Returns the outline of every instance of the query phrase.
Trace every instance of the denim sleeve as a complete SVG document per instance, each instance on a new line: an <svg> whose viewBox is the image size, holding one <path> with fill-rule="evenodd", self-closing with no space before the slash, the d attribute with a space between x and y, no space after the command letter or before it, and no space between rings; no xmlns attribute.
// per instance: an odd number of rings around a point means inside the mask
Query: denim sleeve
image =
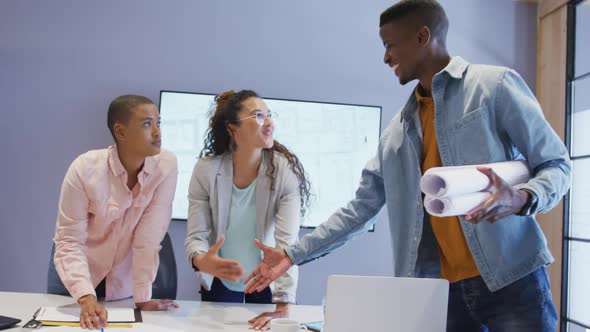
<svg viewBox="0 0 590 332"><path fill-rule="evenodd" d="M294 264L300 265L323 256L344 245L356 237L366 232L375 222L376 216L385 204L385 192L382 174L380 152L373 159L369 160L362 172L360 183L354 198L346 206L339 209L311 233L303 237L295 244L285 249L287 254Z"/></svg>
<svg viewBox="0 0 590 332"><path fill-rule="evenodd" d="M533 94L519 74L512 70L506 70L503 75L498 87L498 92L495 104L495 111L499 118L499 124L519 151L525 156L534 175L527 183L515 186L519 189L527 189L531 191L537 196L538 200L533 212L534 214L547 212L557 205L570 186L571 164L567 150L562 141L554 131L545 119L540 106Z"/></svg>

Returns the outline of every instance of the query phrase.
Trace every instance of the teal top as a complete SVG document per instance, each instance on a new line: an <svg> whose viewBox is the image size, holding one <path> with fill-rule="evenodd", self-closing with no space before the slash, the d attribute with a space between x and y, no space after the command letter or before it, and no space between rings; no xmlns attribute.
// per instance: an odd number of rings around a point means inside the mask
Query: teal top
<svg viewBox="0 0 590 332"><path fill-rule="evenodd" d="M225 280L221 280L226 287L232 291L243 292L245 287L243 283L243 279L252 272L261 261L261 256L260 251L256 246L254 242L256 235L256 179L246 188L240 189L233 184L228 226L225 235L225 241L223 246L220 250L219 255L224 258L240 261L246 273L242 279L238 283Z"/></svg>

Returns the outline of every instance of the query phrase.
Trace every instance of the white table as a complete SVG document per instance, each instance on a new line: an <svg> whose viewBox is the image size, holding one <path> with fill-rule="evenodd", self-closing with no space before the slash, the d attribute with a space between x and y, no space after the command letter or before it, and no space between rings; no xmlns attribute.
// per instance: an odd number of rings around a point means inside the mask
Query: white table
<svg viewBox="0 0 590 332"><path fill-rule="evenodd" d="M248 328L247 320L263 312L274 310L274 305L215 303L194 301L177 301L181 308L165 312L150 312L142 311L142 316L145 326L159 327L181 331L201 332L206 331L254 331ZM35 330L21 328L32 316L39 306L59 306L73 303L73 299L69 297L45 294L8 292L0 292L0 315L18 318L23 321L17 325L20 326L6 331L12 332L21 331L37 331ZM323 315L319 306L292 305L290 309L289 318L304 322L323 320ZM106 307L125 307L132 308L133 304L131 299L105 303ZM134 328L128 329L130 332L139 331L141 323L135 323ZM40 330L51 331L52 327L44 327Z"/></svg>

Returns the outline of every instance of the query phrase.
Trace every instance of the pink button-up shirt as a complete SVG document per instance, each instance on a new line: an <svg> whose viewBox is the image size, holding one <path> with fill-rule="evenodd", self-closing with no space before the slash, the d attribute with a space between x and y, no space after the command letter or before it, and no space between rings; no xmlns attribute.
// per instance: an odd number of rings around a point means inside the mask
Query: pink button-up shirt
<svg viewBox="0 0 590 332"><path fill-rule="evenodd" d="M106 300L114 300L133 296L136 303L151 300L152 284L158 269L160 244L169 226L178 171L176 157L164 149L156 156L146 158L143 168L138 175L138 184L130 191L127 186L127 173L118 156L116 145L106 149L90 151L78 157L71 165L62 184L54 242L55 248L54 262L58 273L65 286L76 301L82 296L95 293L95 287L106 277Z"/></svg>

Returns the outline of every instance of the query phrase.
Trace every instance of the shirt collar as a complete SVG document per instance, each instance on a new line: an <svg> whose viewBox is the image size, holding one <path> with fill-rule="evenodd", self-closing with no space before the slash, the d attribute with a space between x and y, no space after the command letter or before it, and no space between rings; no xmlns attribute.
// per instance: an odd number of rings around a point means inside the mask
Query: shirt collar
<svg viewBox="0 0 590 332"><path fill-rule="evenodd" d="M116 146L117 145L112 145L108 147L108 160L110 168L112 172L115 176L119 176L124 173L126 172L126 171L119 158L118 154L118 150Z"/></svg>
<svg viewBox="0 0 590 332"><path fill-rule="evenodd" d="M112 172L115 176L119 176L127 171L122 164L118 155L118 150L116 144L115 144L108 147L108 160L110 168ZM140 173L144 172L144 173L148 174L153 173L156 168L159 161L159 154L154 156L148 157L145 159L143 167Z"/></svg>
<svg viewBox="0 0 590 332"><path fill-rule="evenodd" d="M469 63L459 56L454 56L456 57L452 57L449 63L440 73L444 72L448 73L450 77L457 79L461 79L469 64Z"/></svg>
<svg viewBox="0 0 590 332"><path fill-rule="evenodd" d="M462 79L463 75L467 68L469 63L459 56L451 57L450 63L438 73L434 76L442 74L443 73L447 73L451 78L458 79ZM421 98L430 98L428 97L423 97L417 92L417 85L414 90L414 94L410 95L408 101L402 110L402 115L400 121L404 119L406 120L410 120L412 115L416 110L418 105Z"/></svg>

